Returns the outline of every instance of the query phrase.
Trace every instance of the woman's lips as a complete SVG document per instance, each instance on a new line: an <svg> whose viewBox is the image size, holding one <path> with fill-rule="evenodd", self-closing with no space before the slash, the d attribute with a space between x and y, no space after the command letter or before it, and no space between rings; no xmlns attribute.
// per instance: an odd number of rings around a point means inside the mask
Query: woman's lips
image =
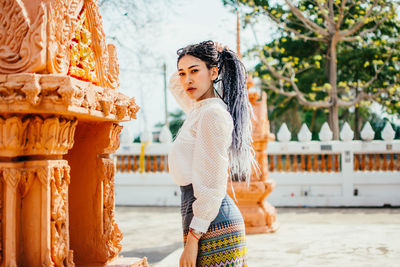
<svg viewBox="0 0 400 267"><path fill-rule="evenodd" d="M190 87L186 89L188 90L186 91L191 92L193 91L197 88L191 87Z"/></svg>

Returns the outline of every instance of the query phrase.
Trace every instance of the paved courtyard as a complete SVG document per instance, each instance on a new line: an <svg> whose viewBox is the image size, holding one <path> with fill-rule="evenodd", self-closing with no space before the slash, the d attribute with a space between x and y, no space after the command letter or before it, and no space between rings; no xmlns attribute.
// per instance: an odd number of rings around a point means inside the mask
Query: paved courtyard
<svg viewBox="0 0 400 267"><path fill-rule="evenodd" d="M249 267L276 266L373 266L400 266L400 208L351 208L347 209L327 208L278 208L278 220L280 227L276 233L266 234L247 235ZM183 249L180 212L179 207L116 207L116 213L117 221L124 236L122 243L123 247L121 255L127 257L147 257L150 266L159 267L178 266L179 258Z"/></svg>

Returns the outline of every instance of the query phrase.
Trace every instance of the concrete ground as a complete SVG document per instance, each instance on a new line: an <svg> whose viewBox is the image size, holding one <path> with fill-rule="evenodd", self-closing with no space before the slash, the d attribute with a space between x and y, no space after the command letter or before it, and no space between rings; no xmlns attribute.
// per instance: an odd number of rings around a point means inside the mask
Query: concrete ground
<svg viewBox="0 0 400 267"><path fill-rule="evenodd" d="M349 208L345 209L331 208L278 208L278 220L280 227L276 233L250 235L246 235L249 263L249 267L280 266L338 266L342 267L351 266L400 266L400 208ZM179 207L116 207L116 219L124 237L122 242L123 248L120 255L127 257L147 257L150 266L159 267L177 267L183 249L181 220Z"/></svg>

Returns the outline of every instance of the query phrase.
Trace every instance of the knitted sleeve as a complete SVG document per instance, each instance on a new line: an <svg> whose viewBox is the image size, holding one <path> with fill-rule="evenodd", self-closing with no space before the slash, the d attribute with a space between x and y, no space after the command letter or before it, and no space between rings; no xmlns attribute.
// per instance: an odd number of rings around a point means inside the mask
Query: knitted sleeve
<svg viewBox="0 0 400 267"><path fill-rule="evenodd" d="M221 204L222 200L226 194L229 161L228 154L228 149L232 142L233 121L231 115L221 107L215 106L211 106L203 109L198 123L192 165L192 181L195 199L192 206L194 215L190 225L191 228L206 233L210 224L217 217Z"/></svg>
<svg viewBox="0 0 400 267"><path fill-rule="evenodd" d="M177 71L171 77L170 79L168 88L178 104L187 115L191 110L193 108L193 104L195 101L188 96L185 91L179 80L179 76Z"/></svg>

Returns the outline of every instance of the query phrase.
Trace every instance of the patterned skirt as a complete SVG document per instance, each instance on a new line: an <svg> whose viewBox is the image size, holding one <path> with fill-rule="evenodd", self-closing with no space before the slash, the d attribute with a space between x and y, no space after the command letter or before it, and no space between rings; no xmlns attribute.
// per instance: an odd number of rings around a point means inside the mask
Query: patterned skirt
<svg viewBox="0 0 400 267"><path fill-rule="evenodd" d="M198 245L198 252L196 264L197 267L217 267L228 266L232 267L243 266L248 266L247 259L247 249L245 233L245 226L244 221L239 209L227 193L221 204L218 215L211 223L206 233L200 239ZM192 204L195 199L192 184L184 186L180 186L181 192L181 209L183 232L183 242L185 246L189 232L189 226L193 217Z"/></svg>

